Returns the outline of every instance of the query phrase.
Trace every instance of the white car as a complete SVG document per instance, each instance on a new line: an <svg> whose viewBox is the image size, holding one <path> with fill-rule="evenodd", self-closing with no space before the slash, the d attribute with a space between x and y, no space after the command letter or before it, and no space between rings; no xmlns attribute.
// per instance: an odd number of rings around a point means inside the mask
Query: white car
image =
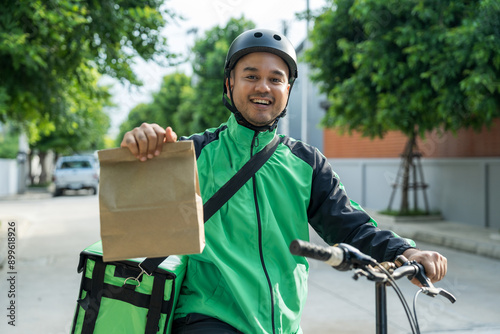
<svg viewBox="0 0 500 334"><path fill-rule="evenodd" d="M54 196L59 196L63 194L64 190L75 190L86 189L90 190L92 194L96 194L98 189L99 179L99 165L97 160L93 156L77 155L72 156L65 156L61 157L57 160L54 173L52 178L55 185Z"/></svg>

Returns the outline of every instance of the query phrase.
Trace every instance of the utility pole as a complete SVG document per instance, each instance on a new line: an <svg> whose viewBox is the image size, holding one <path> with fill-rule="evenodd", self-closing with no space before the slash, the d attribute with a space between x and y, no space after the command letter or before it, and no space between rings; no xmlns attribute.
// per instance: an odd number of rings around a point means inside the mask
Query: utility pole
<svg viewBox="0 0 500 334"><path fill-rule="evenodd" d="M288 136L290 135L290 116L288 113L288 116L281 119L279 123L280 129L280 133L281 133ZM284 36L286 37L288 32L288 27L289 25L287 21L283 19L282 24L282 31Z"/></svg>
<svg viewBox="0 0 500 334"><path fill-rule="evenodd" d="M304 142L308 142L308 68L307 64L303 64L302 75L301 73L302 81L302 104L301 108L302 112L301 117L301 140ZM306 35L305 40L303 46L303 51L307 50L309 42L309 36L310 14L310 5L309 0L306 0Z"/></svg>
<svg viewBox="0 0 500 334"><path fill-rule="evenodd" d="M18 144L19 147L17 155L18 171L18 187L17 194L24 194L26 191L27 169L29 161L28 156L29 146L27 138L25 133L22 130L19 135L19 139Z"/></svg>

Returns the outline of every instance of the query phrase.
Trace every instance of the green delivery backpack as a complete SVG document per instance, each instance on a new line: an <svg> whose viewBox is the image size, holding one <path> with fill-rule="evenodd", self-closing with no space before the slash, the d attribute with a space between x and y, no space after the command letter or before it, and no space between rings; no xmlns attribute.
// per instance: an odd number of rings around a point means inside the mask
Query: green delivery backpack
<svg viewBox="0 0 500 334"><path fill-rule="evenodd" d="M143 259L133 259L124 261L108 262L102 262L102 245L100 241L81 251L78 272L82 274L78 303L75 314L71 334L125 334L129 333L140 334L170 333L173 319L173 313L179 294L187 263L187 256L171 256L161 263L152 275L148 275L139 265Z"/></svg>

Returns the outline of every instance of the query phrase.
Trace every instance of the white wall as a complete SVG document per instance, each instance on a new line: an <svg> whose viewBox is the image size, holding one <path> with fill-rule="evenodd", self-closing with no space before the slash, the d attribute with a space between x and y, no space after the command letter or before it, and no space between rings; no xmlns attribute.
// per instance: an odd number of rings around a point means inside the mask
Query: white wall
<svg viewBox="0 0 500 334"><path fill-rule="evenodd" d="M430 210L439 210L447 220L485 227L500 228L500 158L450 158L430 159L424 158L422 162L425 182L429 185L426 191ZM380 210L387 208L400 162L400 159L329 159L330 164L340 177L350 197L367 209ZM398 209L400 204L401 192L398 188L391 209ZM418 203L420 208L424 208L424 199L421 191L419 191ZM410 203L413 203L413 195L410 191Z"/></svg>
<svg viewBox="0 0 500 334"><path fill-rule="evenodd" d="M0 159L0 196L7 196L17 194L18 190L18 175L17 160L13 159Z"/></svg>

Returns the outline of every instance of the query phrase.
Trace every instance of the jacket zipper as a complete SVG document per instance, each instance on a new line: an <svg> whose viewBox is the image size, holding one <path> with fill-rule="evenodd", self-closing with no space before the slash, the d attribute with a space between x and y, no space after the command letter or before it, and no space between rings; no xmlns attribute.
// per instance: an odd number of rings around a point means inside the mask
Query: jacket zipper
<svg viewBox="0 0 500 334"><path fill-rule="evenodd" d="M274 305L274 296L271 281L264 260L263 250L262 235L262 226L259 208L257 198L257 192L256 177L255 174L252 178L253 189L254 201L255 206L258 225L258 233L259 247L260 259L263 270L267 281L270 294L271 304L271 310L272 332L274 334L275 332L275 322L274 317L275 319L274 312L275 314ZM251 158L253 155L253 150L257 140L257 147L258 145L258 133L256 131L252 141L251 148Z"/></svg>

